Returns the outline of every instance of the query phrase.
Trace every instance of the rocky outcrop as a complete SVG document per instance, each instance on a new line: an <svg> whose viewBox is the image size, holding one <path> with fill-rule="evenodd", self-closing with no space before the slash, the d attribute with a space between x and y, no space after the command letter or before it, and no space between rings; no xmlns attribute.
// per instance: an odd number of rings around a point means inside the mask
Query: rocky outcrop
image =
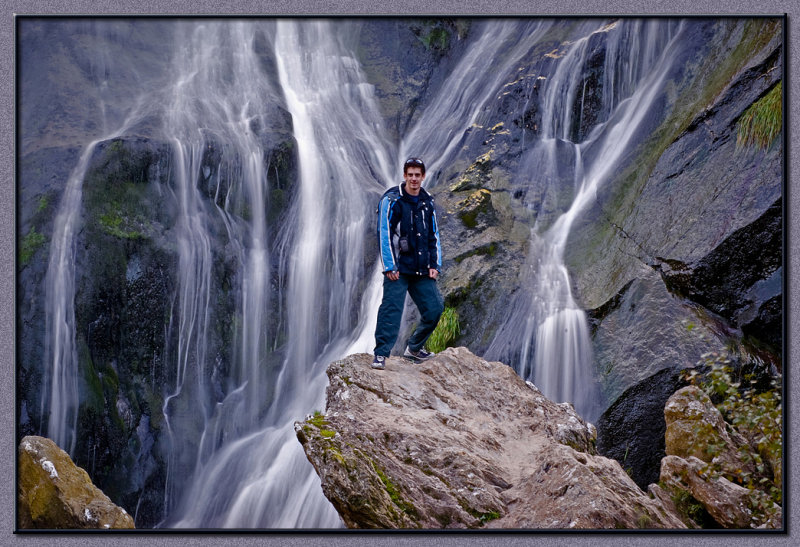
<svg viewBox="0 0 800 547"><path fill-rule="evenodd" d="M766 498L765 494L742 487L723 477L708 477L706 463L693 456L685 459L669 455L662 460L661 482L669 490L677 492L687 492L700 503L720 528L778 528L782 525L780 516L773 518L758 513L753 509L760 500ZM776 507L775 511L780 515L780 508Z"/></svg>
<svg viewBox="0 0 800 547"><path fill-rule="evenodd" d="M616 461L595 454L595 428L581 419L569 404L557 404L545 398L533 384L524 382L508 365L485 361L463 348L450 348L425 363L417 364L401 358L389 357L385 371L371 369L371 355L355 354L329 365L326 414L318 413L295 425L298 438L322 481L322 489L349 528L680 528L685 526L666 502L643 493Z"/></svg>
<svg viewBox="0 0 800 547"><path fill-rule="evenodd" d="M69 456L52 441L41 437L29 436L22 439L18 452L18 528L26 529L134 529L134 521L127 512L113 503L102 491L95 487L87 473L73 463Z"/></svg>
<svg viewBox="0 0 800 547"><path fill-rule="evenodd" d="M780 528L782 524L782 510L763 491L742 486L732 481L755 472L752 458L743 457L747 452L747 440L726 424L722 416L705 393L695 386L687 386L677 391L667 402L664 411L666 423L666 456L661 462L660 483L676 497L692 497L714 519L716 527L731 528Z"/></svg>
<svg viewBox="0 0 800 547"><path fill-rule="evenodd" d="M602 453L619 459L632 456L628 448L647 446L653 437L649 427L628 428L631 423L664 425L662 405L652 404L657 397L662 404L669 395L659 386L656 392L646 387L655 376L673 377L680 369L693 365L705 351L726 346L731 340L744 340L751 351L780 370L782 275L782 149L779 138L767 149L737 145L738 117L780 81L782 62L778 27L767 22L755 35L751 26L734 34L751 48L749 60L729 56L710 61L709 72L729 72L720 82L727 82L706 104L678 105L663 125L662 142L643 147L627 172L624 168L597 197L597 204L576 221L565 256L583 304L590 309L596 364L608 403L630 412L609 411L597 424ZM653 457L633 458L637 481L654 481L660 469ZM689 92L687 96L702 97L700 93ZM661 451L663 439L655 447Z"/></svg>

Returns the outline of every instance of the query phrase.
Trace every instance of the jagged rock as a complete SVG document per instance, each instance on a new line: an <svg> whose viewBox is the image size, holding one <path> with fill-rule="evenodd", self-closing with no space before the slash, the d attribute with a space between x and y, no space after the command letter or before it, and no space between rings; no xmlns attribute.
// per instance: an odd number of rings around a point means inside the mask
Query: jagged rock
<svg viewBox="0 0 800 547"><path fill-rule="evenodd" d="M747 444L746 440L734 430L728 429L721 414L713 404L707 394L696 386L687 386L674 393L669 399L663 410L666 422L665 449L667 454L687 458L693 456L705 462L718 464L723 472L736 474L742 470L755 471L752 462L747 462L741 457L739 449Z"/></svg>
<svg viewBox="0 0 800 547"><path fill-rule="evenodd" d="M73 463L69 456L52 441L43 437L28 436L23 438L19 446L18 481L18 526L22 529L107 529L134 528L134 521L127 512L113 503L102 491L95 487L87 473Z"/></svg>
<svg viewBox="0 0 800 547"><path fill-rule="evenodd" d="M596 368L601 375L605 399L612 403L622 397L642 396L652 398L648 388L628 391L648 381L652 376L666 369L675 373L694 364L710 348L722 348L733 333L722 324L702 321L698 318L697 307L670 293L657 273L643 269L639 278L633 280L604 305L588 312L591 324ZM657 406L631 401L625 404L648 409L648 415L631 416L618 414L620 418L643 421L654 419L663 423L663 406L670 395L681 386L675 385L673 389L665 391L663 386L658 388L662 396ZM625 427L620 423L612 424L615 427Z"/></svg>
<svg viewBox="0 0 800 547"><path fill-rule="evenodd" d="M661 481L668 489L688 491L694 499L700 502L719 525L725 528L780 528L782 523L781 508L771 502L765 494L757 490L751 490L735 484L722 476L711 476L707 470L707 464L698 458L690 456L686 459L677 456L669 455L662 460ZM768 507L769 513L759 508Z"/></svg>
<svg viewBox="0 0 800 547"><path fill-rule="evenodd" d="M469 228L482 229L491 224L496 223L496 216L492 204L492 195L490 191L484 188L473 191L466 199L457 204L459 210L458 215L464 224Z"/></svg>
<svg viewBox="0 0 800 547"><path fill-rule="evenodd" d="M662 276L670 290L704 306L723 317L760 341L775 353L779 352L781 341L781 329L782 313L779 305L782 289L782 198L778 198L756 221L736 231L700 260L689 264L678 261L662 260L660 267Z"/></svg>
<svg viewBox="0 0 800 547"><path fill-rule="evenodd" d="M739 486L725 477L735 477L756 472L753 463L743 456L741 448L747 445L746 439L726 424L722 416L705 392L695 386L688 386L679 390L670 397L663 411L667 426L665 438L667 456L661 462L660 483L673 493L685 492L700 503L719 526L727 528L781 527L782 509L773 503L764 492Z"/></svg>
<svg viewBox="0 0 800 547"><path fill-rule="evenodd" d="M450 348L421 365L400 358L390 357L384 371L370 369L371 355L355 354L329 365L326 415L318 414L294 425L299 440L322 481L323 492L337 509L347 526L353 528L608 528L683 528L683 523L665 504L644 494L616 461L595 454L595 428L581 419L569 404L557 404L545 398L533 384L524 382L508 365L485 361L463 348Z"/></svg>

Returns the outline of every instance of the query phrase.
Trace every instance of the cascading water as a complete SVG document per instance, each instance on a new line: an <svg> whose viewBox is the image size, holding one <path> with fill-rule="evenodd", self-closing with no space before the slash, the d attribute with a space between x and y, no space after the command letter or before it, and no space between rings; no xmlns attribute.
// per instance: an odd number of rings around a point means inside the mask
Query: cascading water
<svg viewBox="0 0 800 547"><path fill-rule="evenodd" d="M438 169L449 163L470 126L487 122L487 103L495 98L515 68L519 67L543 34L553 24L552 20L517 21L513 20L490 20L478 29L478 37L454 68L401 144L401 158L412 154L414 150L423 151L428 161L427 170L427 184L435 184Z"/></svg>
<svg viewBox="0 0 800 547"><path fill-rule="evenodd" d="M319 482L294 435L293 422L312 410L324 407L325 368L329 362L352 351L370 351L365 340L354 340L353 332L366 330L355 328L349 314L357 302L359 284L366 276L362 264L364 237L372 231L368 188L372 185L376 195L391 179L392 164L372 92L347 48L328 22L297 22L286 20L277 23L273 36L280 83L293 123L300 168L298 196L277 244L280 278L286 280L287 340L284 360L274 385L275 398L258 430L225 444L196 470L181 504L165 524L177 527L258 527L281 528L340 526L339 517L322 494ZM367 173L378 173L379 182Z"/></svg>
<svg viewBox="0 0 800 547"><path fill-rule="evenodd" d="M545 189L543 201L556 201L565 179L573 181L574 196L567 210L541 232L539 219L531 230L530 247L521 282L522 296L515 311L500 329L487 354L493 358L504 358L514 361L509 348L520 351L517 369L522 376L535 382L546 396L554 400L572 402L583 416L594 420L601 406L594 385L592 348L586 316L573 298L568 271L564 264L564 253L571 226L576 218L588 205L632 141L640 125L661 89L661 82L671 61L669 54L676 32L673 22L619 22L604 25L571 43L551 74L546 75L540 111L544 112L541 135L522 163L528 168L536 168L551 185ZM582 142L573 142L573 106L583 89L581 80L590 50L590 40L598 32L606 33L603 108L597 115L600 122Z"/></svg>
<svg viewBox="0 0 800 547"><path fill-rule="evenodd" d="M253 50L254 32L245 24L211 23L179 27L176 43L180 45L174 60L175 84L167 90L168 102L164 127L165 139L173 143L173 170L179 213L178 225L179 289L176 306L177 342L173 391L164 400L164 416L172 444L167 473L165 507L169 510L188 476L217 450L221 438L250 431L256 426L267 382L262 373L267 344L264 318L270 310L267 294L269 259L266 224L266 181L262 147L253 128L266 125L264 106L273 100L268 80L249 77L259 72L259 62ZM212 283L213 258L211 229L215 221L222 221L235 251L241 278L235 311L242 324L235 334L237 350L223 387L212 385L217 360L209 351L215 293L221 289ZM215 182L213 207L196 182L207 176L204 168L205 154L212 149L220 157ZM202 415L202 434L198 440L195 435L196 413ZM247 204L250 221L242 220L242 202Z"/></svg>
<svg viewBox="0 0 800 547"><path fill-rule="evenodd" d="M396 151L390 144L372 92L354 56L357 21L226 22L209 20L177 24L170 82L146 108L164 122L159 137L173 146L168 197L176 203L177 289L168 330L176 347L167 351L173 370L162 410L169 441L164 527L332 528L341 524L295 437L292 422L324 406L325 368L330 361L356 351L371 352L380 288L379 266L364 267L365 240L373 236L375 197L399 179L398 160L413 152L429 160L429 184L457 154L471 125L488 123L489 105L526 62L554 21L499 20L475 23L473 39ZM620 22L612 25L590 20L572 31L576 37L559 58L545 61L539 111L544 113L541 133L524 145L516 184L524 185L535 174L554 183L543 190L543 202L561 204L557 217L542 214L534 227L517 309L499 330L486 357L505 359L553 399L573 401L580 412L592 413L592 357L584 313L575 302L563 257L570 228L633 140L659 89L676 31L671 22ZM67 185L55 228L47 284L49 393L42 403L50 414L48 434L62 446L74 447L78 403L73 301L74 238L81 185L97 141L87 146ZM291 115L299 168L296 193L279 229L266 223L269 191L259 127L268 127L273 106L280 103ZM596 125L581 142L574 139L571 106L585 87L580 80L590 38L597 32L607 33L603 106ZM226 234L226 253L233 256L237 270L230 366L223 371L210 339L217 316L214 269L219 257L211 240ZM279 78L271 82L256 52L257 39L272 46ZM562 181L569 180L571 201L564 205ZM279 345L273 324L281 322L285 337ZM266 364L273 352L282 356L273 369ZM126 124L113 135L124 135ZM271 296L271 283L280 294Z"/></svg>
<svg viewBox="0 0 800 547"><path fill-rule="evenodd" d="M75 341L75 316L74 305L75 283L75 247L74 234L76 230L82 194L82 183L92 154L96 146L97 141L89 144L83 152L78 164L68 180L55 222L54 234L46 280L46 342L45 362L49 369L45 375L44 395L42 399L42 415L48 415L47 436L68 453L74 453L79 399L78 394L78 359Z"/></svg>
<svg viewBox="0 0 800 547"><path fill-rule="evenodd" d="M45 280L45 367L41 414L47 417L47 436L70 455L74 455L77 438L78 409L80 402L78 384L78 352L76 344L75 289L76 245L75 237L80 228L81 201L83 194L83 183L93 154L99 143L119 136L143 117L143 101L138 101L132 107L120 127L103 137L93 141L84 147L77 164L68 178L54 223L50 255Z"/></svg>

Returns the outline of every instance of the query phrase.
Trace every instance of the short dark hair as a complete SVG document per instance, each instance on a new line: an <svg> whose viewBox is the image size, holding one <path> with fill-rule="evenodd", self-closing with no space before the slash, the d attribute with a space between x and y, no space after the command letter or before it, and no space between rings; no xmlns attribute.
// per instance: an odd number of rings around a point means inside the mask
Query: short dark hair
<svg viewBox="0 0 800 547"><path fill-rule="evenodd" d="M417 167L421 168L422 174L424 175L426 171L425 166L423 160L417 157L411 157L406 160L403 167L403 174L406 175L408 167Z"/></svg>

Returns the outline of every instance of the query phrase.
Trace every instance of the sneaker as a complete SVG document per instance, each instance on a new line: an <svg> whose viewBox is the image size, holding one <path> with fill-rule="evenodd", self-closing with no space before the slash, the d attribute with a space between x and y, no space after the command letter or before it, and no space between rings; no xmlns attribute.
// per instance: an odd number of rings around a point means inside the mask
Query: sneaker
<svg viewBox="0 0 800 547"><path fill-rule="evenodd" d="M419 361L427 360L435 355L435 353L427 351L424 347L415 352L413 351L407 346L404 353L404 357Z"/></svg>
<svg viewBox="0 0 800 547"><path fill-rule="evenodd" d="M385 356L377 355L376 355L371 365L372 368L375 369L383 370L385 367Z"/></svg>

